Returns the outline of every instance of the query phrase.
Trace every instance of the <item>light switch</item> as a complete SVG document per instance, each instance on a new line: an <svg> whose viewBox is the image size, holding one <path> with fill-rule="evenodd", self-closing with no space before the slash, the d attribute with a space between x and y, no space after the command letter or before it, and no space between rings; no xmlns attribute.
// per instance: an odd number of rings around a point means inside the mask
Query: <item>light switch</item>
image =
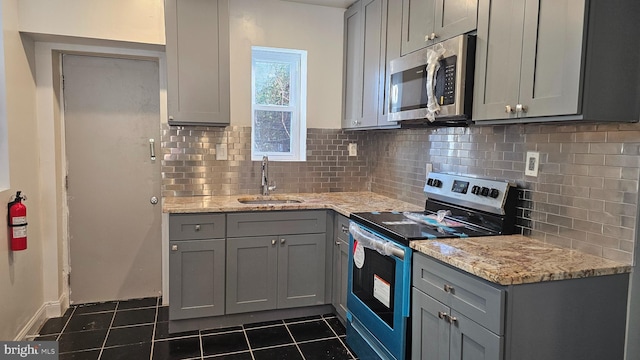
<svg viewBox="0 0 640 360"><path fill-rule="evenodd" d="M349 143L348 146L349 156L357 156L357 143Z"/></svg>
<svg viewBox="0 0 640 360"><path fill-rule="evenodd" d="M538 152L529 151L526 153L525 166L525 174L526 176L530 176L537 177L538 175L539 165L539 161L540 153Z"/></svg>
<svg viewBox="0 0 640 360"><path fill-rule="evenodd" d="M227 160L228 158L227 148L227 144L225 143L219 143L221 144L216 144L216 160Z"/></svg>

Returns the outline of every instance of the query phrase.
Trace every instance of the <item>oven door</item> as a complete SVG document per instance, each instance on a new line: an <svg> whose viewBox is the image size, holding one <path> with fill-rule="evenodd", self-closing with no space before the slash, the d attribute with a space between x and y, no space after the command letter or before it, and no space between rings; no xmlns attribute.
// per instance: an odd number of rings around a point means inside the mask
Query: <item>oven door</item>
<svg viewBox="0 0 640 360"><path fill-rule="evenodd" d="M405 359L407 347L407 324L410 311L411 259L411 249L393 241L353 221L350 225L350 248L349 255L347 309L347 342L361 359Z"/></svg>

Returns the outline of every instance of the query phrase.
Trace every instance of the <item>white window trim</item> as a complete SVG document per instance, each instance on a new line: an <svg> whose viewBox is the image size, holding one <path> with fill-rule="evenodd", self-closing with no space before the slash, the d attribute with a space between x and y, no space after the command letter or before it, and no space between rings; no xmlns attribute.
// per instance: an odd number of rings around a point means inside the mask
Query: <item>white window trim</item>
<svg viewBox="0 0 640 360"><path fill-rule="evenodd" d="M307 51L303 50L253 46L252 51L251 90L251 101L252 105L251 114L251 159L254 161L260 161L264 155L268 156L270 160L277 161L306 161L306 136L307 132L306 121L307 106L306 102L307 96ZM297 74L293 74L291 84L291 93L293 95L289 106L261 105L255 104L255 77L254 66L256 59L254 55L256 51L263 53L262 59L276 60L283 57L287 62L291 62L289 54L298 56L297 67ZM277 108L286 111L294 110L292 115L291 134L292 144L291 152L286 154L271 152L257 152L254 147L255 129L254 123L256 110L273 110Z"/></svg>

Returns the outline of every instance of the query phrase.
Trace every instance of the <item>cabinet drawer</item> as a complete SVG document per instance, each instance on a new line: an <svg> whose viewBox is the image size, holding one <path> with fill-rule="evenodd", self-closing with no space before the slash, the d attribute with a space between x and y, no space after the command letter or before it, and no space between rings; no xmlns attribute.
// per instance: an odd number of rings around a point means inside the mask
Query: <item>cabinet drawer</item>
<svg viewBox="0 0 640 360"><path fill-rule="evenodd" d="M326 233L326 211L322 210L316 211L296 211L241 213L229 213L227 216L227 237L266 236L273 235Z"/></svg>
<svg viewBox="0 0 640 360"><path fill-rule="evenodd" d="M413 267L413 285L444 304L459 312L495 333L501 336L504 332L503 309L505 298L505 291L500 287L489 283L472 275L462 272L419 253L415 253Z"/></svg>
<svg viewBox="0 0 640 360"><path fill-rule="evenodd" d="M339 239L343 241L348 242L349 240L349 218L346 217L336 213L335 231L334 235L336 239Z"/></svg>
<svg viewBox="0 0 640 360"><path fill-rule="evenodd" d="M169 218L169 240L193 240L219 238L225 238L225 214L171 214Z"/></svg>

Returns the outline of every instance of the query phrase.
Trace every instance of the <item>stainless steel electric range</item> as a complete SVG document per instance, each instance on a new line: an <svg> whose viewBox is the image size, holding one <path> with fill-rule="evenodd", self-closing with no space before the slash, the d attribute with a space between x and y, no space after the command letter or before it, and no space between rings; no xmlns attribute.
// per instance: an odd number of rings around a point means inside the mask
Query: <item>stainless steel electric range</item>
<svg viewBox="0 0 640 360"><path fill-rule="evenodd" d="M470 237L512 234L515 230L518 194L514 185L506 181L483 179L466 176L431 172L423 189L427 198L424 212L417 213L403 212L377 212L355 213L350 216L350 241L347 307L347 342L359 359L388 359L403 360L409 357L410 336L409 331L411 272L412 251L409 247L409 241L416 240L461 237Z"/></svg>

